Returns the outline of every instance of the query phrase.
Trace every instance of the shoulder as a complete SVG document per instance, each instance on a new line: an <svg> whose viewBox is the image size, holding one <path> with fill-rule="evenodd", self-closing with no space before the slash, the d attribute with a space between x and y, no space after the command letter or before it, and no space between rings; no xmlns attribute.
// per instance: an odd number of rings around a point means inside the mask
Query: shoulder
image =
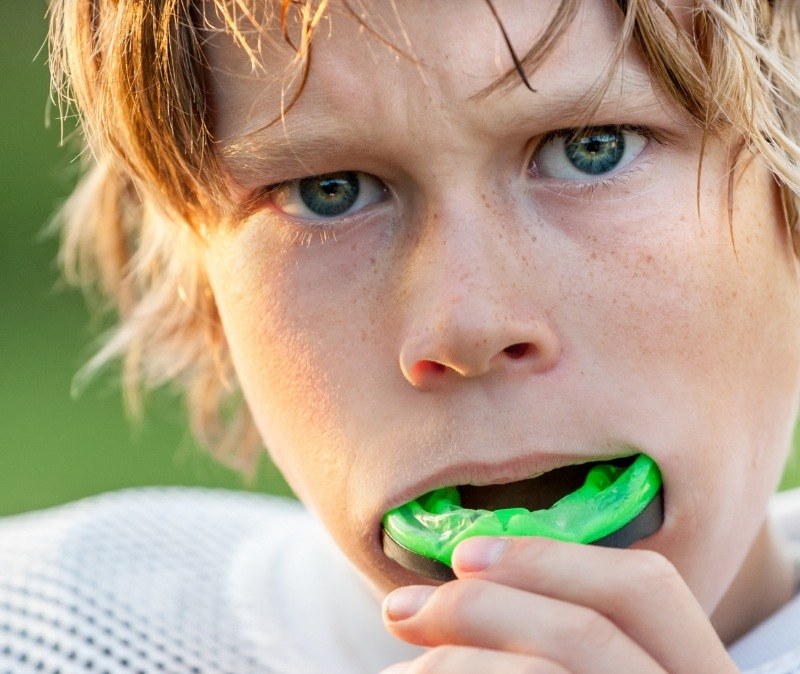
<svg viewBox="0 0 800 674"><path fill-rule="evenodd" d="M262 540L291 527L306 527L310 519L300 505L288 499L229 491L176 488L145 488L101 495L49 510L0 519L0 670L17 672L85 670L113 673L164 671L266 672L256 654L239 635L228 592L241 550L255 534Z"/></svg>

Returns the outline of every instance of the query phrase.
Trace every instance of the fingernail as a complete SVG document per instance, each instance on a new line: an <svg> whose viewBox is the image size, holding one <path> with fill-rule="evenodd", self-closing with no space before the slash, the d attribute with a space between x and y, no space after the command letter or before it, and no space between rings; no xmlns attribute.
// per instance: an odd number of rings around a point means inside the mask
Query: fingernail
<svg viewBox="0 0 800 674"><path fill-rule="evenodd" d="M384 613L387 618L392 621L398 621L406 619L417 613L427 600L435 589L434 587L426 586L410 586L397 589L388 595L384 601Z"/></svg>
<svg viewBox="0 0 800 674"><path fill-rule="evenodd" d="M502 555L508 544L508 540L503 538L485 537L474 537L461 542L454 551L452 558L453 566L462 571L475 572L487 569L496 563Z"/></svg>

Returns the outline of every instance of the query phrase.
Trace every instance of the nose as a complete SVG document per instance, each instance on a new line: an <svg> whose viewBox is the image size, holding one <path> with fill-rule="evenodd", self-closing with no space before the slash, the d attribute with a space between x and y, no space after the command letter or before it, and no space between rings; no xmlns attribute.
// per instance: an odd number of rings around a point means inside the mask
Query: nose
<svg viewBox="0 0 800 674"><path fill-rule="evenodd" d="M406 380L417 389L431 390L446 386L449 382L494 374L513 377L522 377L547 372L555 366L561 354L560 340L547 315L542 287L543 278L519 259L530 257L521 254L519 247L490 235L485 230L486 223L473 222L456 224L447 232L439 231L426 237L418 244L409 287L407 325L400 351L400 367ZM439 216L439 228L448 227Z"/></svg>

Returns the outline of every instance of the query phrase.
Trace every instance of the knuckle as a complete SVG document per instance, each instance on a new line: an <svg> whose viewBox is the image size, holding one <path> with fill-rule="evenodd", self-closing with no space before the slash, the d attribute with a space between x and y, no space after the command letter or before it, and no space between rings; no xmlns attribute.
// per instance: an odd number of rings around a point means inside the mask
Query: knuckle
<svg viewBox="0 0 800 674"><path fill-rule="evenodd" d="M558 549L559 542L554 539L542 536L538 537L527 538L523 537L513 542L525 550L525 554L529 563L547 559L553 553L554 549Z"/></svg>
<svg viewBox="0 0 800 674"><path fill-rule="evenodd" d="M678 572L674 566L666 557L659 553L651 550L642 550L638 552L636 563L639 575L644 576L644 582L657 586L665 584L670 585L676 582L679 578Z"/></svg>
<svg viewBox="0 0 800 674"><path fill-rule="evenodd" d="M605 649L613 642L617 635L617 631L613 623L600 613L592 609L584 608L579 611L578 617L575 621L575 631L570 637L579 639L582 644L592 651L600 651Z"/></svg>
<svg viewBox="0 0 800 674"><path fill-rule="evenodd" d="M474 610L474 606L486 589L486 581L475 579L461 579L441 586L437 591L437 598L442 609L447 611L451 616L460 616L467 615L470 610Z"/></svg>

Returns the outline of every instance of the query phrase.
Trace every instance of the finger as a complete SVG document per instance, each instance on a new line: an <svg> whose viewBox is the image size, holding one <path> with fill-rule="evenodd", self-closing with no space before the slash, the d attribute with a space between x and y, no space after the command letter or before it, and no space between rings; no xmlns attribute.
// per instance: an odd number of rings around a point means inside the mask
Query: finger
<svg viewBox="0 0 800 674"><path fill-rule="evenodd" d="M664 670L640 647L605 617L591 609L479 579L452 581L436 588L425 586L412 586L396 590L388 596L384 606L387 627L395 636L414 644L431 647L449 644L482 648L543 658L557 663L568 671L597 674L617 674L621 671L643 674L663 674Z"/></svg>
<svg viewBox="0 0 800 674"><path fill-rule="evenodd" d="M430 650L413 661L400 663L383 670L380 674L463 674L467 672L479 672L483 674L571 674L568 670L553 662L542 658L461 646L441 646Z"/></svg>
<svg viewBox="0 0 800 674"><path fill-rule="evenodd" d="M543 538L472 538L459 545L453 555L454 569L459 578L479 578L586 607L607 617L670 672L695 672L700 655L707 664L707 671L723 672L732 670L732 663L722 643L696 599L673 565L663 556L650 550L617 549L567 543ZM498 543L506 545L501 551L489 549Z"/></svg>

